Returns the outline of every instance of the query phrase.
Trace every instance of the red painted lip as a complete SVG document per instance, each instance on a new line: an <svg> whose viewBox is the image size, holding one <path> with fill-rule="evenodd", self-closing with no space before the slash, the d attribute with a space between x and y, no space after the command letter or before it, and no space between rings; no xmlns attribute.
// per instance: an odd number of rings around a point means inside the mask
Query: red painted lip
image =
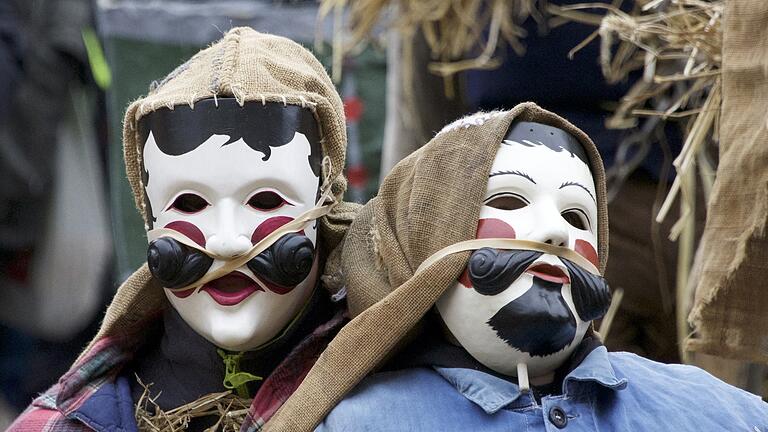
<svg viewBox="0 0 768 432"><path fill-rule="evenodd" d="M203 286L202 291L206 292L218 303L223 306L233 306L238 304L243 301L254 293L263 290L256 282L241 272L235 271L231 273L207 283Z"/></svg>
<svg viewBox="0 0 768 432"><path fill-rule="evenodd" d="M173 295L179 298L183 299L188 297L192 294L194 293L195 289L194 287L183 291L170 291Z"/></svg>
<svg viewBox="0 0 768 432"><path fill-rule="evenodd" d="M551 264L541 263L533 266L527 269L526 272L547 281L564 284L570 284L570 277L560 268Z"/></svg>

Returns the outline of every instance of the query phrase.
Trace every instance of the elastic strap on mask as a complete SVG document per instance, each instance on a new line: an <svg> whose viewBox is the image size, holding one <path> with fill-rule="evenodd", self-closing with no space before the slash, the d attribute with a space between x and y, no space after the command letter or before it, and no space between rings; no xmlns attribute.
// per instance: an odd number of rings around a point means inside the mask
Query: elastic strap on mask
<svg viewBox="0 0 768 432"><path fill-rule="evenodd" d="M601 276L599 270L588 260L571 249L559 246L528 240L501 238L484 238L462 241L448 246L438 251L423 261L414 274L418 274L447 256L460 252L477 250L486 247L497 249L512 250L528 250L541 252L567 259L583 268L594 275Z"/></svg>
<svg viewBox="0 0 768 432"><path fill-rule="evenodd" d="M168 228L158 228L148 231L147 235L150 242L161 237L167 237L172 238L189 247L200 251L213 258L224 261L223 265L215 270L208 273L200 279L187 286L176 288L165 288L170 291L179 292L202 286L206 283L228 274L241 267L268 248L285 234L298 232L305 228L307 223L327 215L337 204L331 190L331 182L327 176L322 186L324 191L314 207L301 214L293 220L283 225L252 246L246 253L235 257L222 257L201 246L182 233Z"/></svg>

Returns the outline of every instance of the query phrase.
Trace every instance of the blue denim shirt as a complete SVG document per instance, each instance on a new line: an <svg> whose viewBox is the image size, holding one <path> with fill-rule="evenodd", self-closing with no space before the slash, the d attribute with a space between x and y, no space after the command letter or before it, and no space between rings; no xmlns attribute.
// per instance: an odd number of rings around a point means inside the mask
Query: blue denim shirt
<svg viewBox="0 0 768 432"><path fill-rule="evenodd" d="M367 378L334 409L316 430L321 432L458 431L640 431L721 431L768 432L768 405L758 397L722 382L699 368L690 366L661 364L629 353L609 352L602 345L592 351L563 381L562 395L542 397L540 404L528 393L521 393L514 383L478 370L463 368L419 367L375 374Z"/></svg>

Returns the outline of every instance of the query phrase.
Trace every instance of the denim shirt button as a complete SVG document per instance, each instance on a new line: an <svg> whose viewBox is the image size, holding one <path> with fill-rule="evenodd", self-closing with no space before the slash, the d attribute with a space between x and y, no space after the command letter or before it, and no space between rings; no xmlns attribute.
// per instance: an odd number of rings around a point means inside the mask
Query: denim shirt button
<svg viewBox="0 0 768 432"><path fill-rule="evenodd" d="M564 428L567 424L568 420L566 414L560 407L556 406L549 410L549 419L551 423L559 429Z"/></svg>

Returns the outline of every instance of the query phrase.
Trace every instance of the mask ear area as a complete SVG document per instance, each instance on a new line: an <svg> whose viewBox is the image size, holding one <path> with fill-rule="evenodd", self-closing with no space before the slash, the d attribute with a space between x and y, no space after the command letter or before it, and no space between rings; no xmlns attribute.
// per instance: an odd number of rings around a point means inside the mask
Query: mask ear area
<svg viewBox="0 0 768 432"><path fill-rule="evenodd" d="M213 259L201 252L186 246L171 238L163 237L152 241L149 245L147 253L147 263L151 273L165 288L180 288L191 284L204 276L213 263Z"/></svg>
<svg viewBox="0 0 768 432"><path fill-rule="evenodd" d="M265 251L255 257L247 263L248 268L257 275L276 285L283 287L293 287L305 280L311 271L314 260L315 251L314 246L309 238L299 233L290 233L283 236Z"/></svg>
<svg viewBox="0 0 768 432"><path fill-rule="evenodd" d="M571 280L571 291L574 304L579 317L586 322L601 318L606 314L611 302L611 293L607 282L604 278L592 274L583 269L567 259L561 259L569 271Z"/></svg>
<svg viewBox="0 0 768 432"><path fill-rule="evenodd" d="M482 248L472 253L468 264L469 276L475 290L480 294L490 296L498 294L506 289L537 259L541 256L541 252L521 250L502 251L490 248Z"/></svg>

